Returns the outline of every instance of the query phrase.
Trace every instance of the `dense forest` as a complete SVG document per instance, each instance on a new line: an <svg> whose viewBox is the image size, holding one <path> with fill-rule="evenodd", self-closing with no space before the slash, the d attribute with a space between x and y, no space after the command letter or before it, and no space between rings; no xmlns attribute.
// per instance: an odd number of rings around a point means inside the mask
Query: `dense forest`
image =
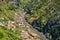
<svg viewBox="0 0 60 40"><path fill-rule="evenodd" d="M31 1L26 1L27 2L23 1L23 3L20 3L24 5L23 7L25 9L26 12L25 17L27 21L29 22L29 24L31 24L33 26L33 28L37 29L38 31L43 32L45 35L49 40L60 40L60 3L59 2L60 2L60 0L31 0ZM25 3L24 2L25 2ZM23 3L24 3L24 4Z"/></svg>
<svg viewBox="0 0 60 40"><path fill-rule="evenodd" d="M26 12L26 13L25 17L28 22L36 29L39 31L44 33L48 39L53 40L60 40L60 11L59 13L60 9L60 6L59 8L60 4L60 2L59 4L60 0L26 0L21 2L20 0L20 5L21 3L23 7Z"/></svg>
<svg viewBox="0 0 60 40"><path fill-rule="evenodd" d="M60 40L60 0L0 0L0 18L3 17L4 17L5 20L0 20L0 23L2 21L7 22L7 20L13 20L13 15L15 14L11 15L13 14L10 14L15 12L18 13L19 8L20 8L24 9L25 13L25 18L27 22L33 26L33 28L34 28L40 32L42 32L46 37L47 38L50 40ZM9 31L5 32L5 33L9 33L7 32ZM12 10L12 11L11 12L11 10ZM4 14L3 15L3 13L4 13ZM7 17L8 17L8 18L7 19ZM1 34L1 33L0 32L0 34ZM1 38L1 37L0 36L0 38ZM18 39L19 39L19 38L18 37Z"/></svg>

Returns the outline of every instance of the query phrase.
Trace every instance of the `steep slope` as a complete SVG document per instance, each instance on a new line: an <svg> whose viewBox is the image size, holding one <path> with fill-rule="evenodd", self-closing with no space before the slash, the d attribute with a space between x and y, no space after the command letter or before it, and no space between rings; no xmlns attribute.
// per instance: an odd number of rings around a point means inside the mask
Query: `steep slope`
<svg viewBox="0 0 60 40"><path fill-rule="evenodd" d="M16 4L14 3L12 3L0 2L0 40L41 40L43 39L39 36L41 35L39 35L34 31L29 28L29 27L24 24L22 20L23 20L21 16L20 17L19 12Z"/></svg>

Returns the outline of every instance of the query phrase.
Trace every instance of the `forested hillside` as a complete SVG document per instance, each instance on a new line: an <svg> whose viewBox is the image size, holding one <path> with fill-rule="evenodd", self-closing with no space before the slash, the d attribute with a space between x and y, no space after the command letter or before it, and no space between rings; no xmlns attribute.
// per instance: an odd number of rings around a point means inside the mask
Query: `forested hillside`
<svg viewBox="0 0 60 40"><path fill-rule="evenodd" d="M30 1L22 1L21 5L22 3L23 5L23 9L24 8L26 12L25 17L26 19L33 27L34 28L41 32L43 32L48 39L51 40L60 40L60 2L59 4L60 0L32 0ZM24 3L25 4L23 4L23 3Z"/></svg>
<svg viewBox="0 0 60 40"><path fill-rule="evenodd" d="M24 9L20 7L20 1L18 0L19 1L13 0L0 0L0 40L42 40L42 37L41 39L40 35L37 34L34 30L35 29L31 29L28 25L25 25L23 19L20 14L22 14L20 10L21 9L19 8ZM23 13L24 13L24 12L23 11Z"/></svg>
<svg viewBox="0 0 60 40"><path fill-rule="evenodd" d="M60 0L24 0L26 1L22 0L24 1L20 0L20 4L22 5L22 9L23 7L26 12L25 17L28 22L36 29L39 31L44 33L49 40L60 40L60 11L59 13L60 9L60 2L59 4Z"/></svg>
<svg viewBox="0 0 60 40"><path fill-rule="evenodd" d="M19 37L15 32L14 34L13 30L8 28L7 25L8 27L8 22L9 20L13 20L14 18L13 19L14 15L13 13L15 12L18 13L18 11L15 4L13 3L9 3L11 4L7 3L7 1L2 0L4 1L0 0L0 40L22 40L21 37ZM9 25L10 25L10 24L9 23Z"/></svg>
<svg viewBox="0 0 60 40"><path fill-rule="evenodd" d="M49 40L60 40L60 0L0 0L0 25L2 25L2 26L0 26L0 29L2 29L0 30L0 40L4 40L5 39L5 40L8 39L8 40L22 40L23 38L21 39L21 36L19 38L18 35L20 35L22 33L23 34L21 30L23 30L23 32L26 32L27 31L27 28L26 28L27 26L23 24L23 26L25 26L25 27L21 27L17 25L21 25L19 24L21 22L21 19L20 20L18 15L20 15L19 12L20 9L23 9L25 13L25 16L24 16L26 20L28 23L31 24L34 29L38 30L39 32L42 32L46 36L47 39L49 39ZM10 29L10 27L8 27L10 25L10 21L13 22L13 24L15 27L12 27L13 29ZM33 40L32 38L29 37L30 39ZM15 28L16 28L16 31L15 31ZM39 39L39 40L42 40L42 39ZM23 30L23 28L25 29ZM8 37L8 35L10 36ZM16 21L17 18L17 21ZM7 25L7 24L9 24ZM2 31L2 30L4 30ZM4 24L4 25L3 25ZM8 27L8 28L7 27ZM35 32L35 31L34 31ZM13 38L12 38L13 37ZM25 39L24 39L25 40ZM34 39L35 40L35 39ZM38 39L37 40L38 40Z"/></svg>

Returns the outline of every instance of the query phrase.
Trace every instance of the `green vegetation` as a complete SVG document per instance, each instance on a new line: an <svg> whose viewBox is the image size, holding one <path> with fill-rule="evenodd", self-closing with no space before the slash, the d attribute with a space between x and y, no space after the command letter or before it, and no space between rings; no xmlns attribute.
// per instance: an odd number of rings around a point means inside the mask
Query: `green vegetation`
<svg viewBox="0 0 60 40"><path fill-rule="evenodd" d="M9 20L13 20L14 19L13 16L14 18L14 13L18 13L18 9L16 8L16 4L12 3L12 4L7 3L5 0L5 2L1 1L3 2L0 2L0 22L4 22L5 24L3 25L7 25L7 23ZM7 27L6 29L7 26L0 26L0 40L22 40L18 35L11 30L7 30Z"/></svg>
<svg viewBox="0 0 60 40"><path fill-rule="evenodd" d="M7 19L13 20L13 18L14 12L18 13L18 9L16 8L16 4L12 3L12 4L1 2L0 3L0 15L1 13L0 17L4 18L6 20L2 20L4 21L9 20Z"/></svg>
<svg viewBox="0 0 60 40"><path fill-rule="evenodd" d="M59 30L60 26L60 2L59 4L60 0L24 0L26 1L22 0L23 1L20 0L20 4L22 4L19 6L23 6L22 7L25 11L26 12L25 17L28 22L36 29L39 31L44 33L49 40L59 40L60 34L60 28Z"/></svg>
<svg viewBox="0 0 60 40"><path fill-rule="evenodd" d="M13 21L14 18L13 17L14 16L14 13L20 13L18 12L19 11L18 9L20 8L24 9L25 12L26 12L25 17L29 24L31 24L34 28L37 29L38 31L43 32L45 35L49 40L60 40L60 0L17 0L17 1L16 0L12 0L12 2L15 2L15 3L10 3L11 0L8 0L7 1L5 0L5 1L2 1L0 2L0 22L4 22L7 23L8 20L12 20ZM20 38L17 36L17 34L14 34L11 32L11 30L7 31L7 30L5 30L6 28L2 26L2 27L0 27L0 40L20 40ZM19 32L19 29L17 28L18 31L17 32ZM16 24L13 25L18 26ZM2 17L3 19L1 19ZM3 19L5 19L3 20ZM11 33L10 32L11 32ZM16 35L16 36L15 36Z"/></svg>
<svg viewBox="0 0 60 40"><path fill-rule="evenodd" d="M22 40L22 39L18 37L15 33L11 32L9 32L9 31L2 28L1 27L5 27L4 26L0 26L0 35L0 40Z"/></svg>

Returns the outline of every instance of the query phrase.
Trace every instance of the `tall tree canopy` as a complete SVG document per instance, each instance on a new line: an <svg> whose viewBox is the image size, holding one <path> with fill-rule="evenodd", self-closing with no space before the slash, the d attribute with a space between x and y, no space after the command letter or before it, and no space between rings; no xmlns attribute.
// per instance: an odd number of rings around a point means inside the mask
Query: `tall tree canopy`
<svg viewBox="0 0 60 40"><path fill-rule="evenodd" d="M59 13L60 9L60 0L20 0L20 7L22 7L26 12L25 17L30 24L35 28L41 32L43 32L46 36L48 38L51 40L59 40L60 38L59 39L60 35L59 37L60 33L60 11Z"/></svg>

